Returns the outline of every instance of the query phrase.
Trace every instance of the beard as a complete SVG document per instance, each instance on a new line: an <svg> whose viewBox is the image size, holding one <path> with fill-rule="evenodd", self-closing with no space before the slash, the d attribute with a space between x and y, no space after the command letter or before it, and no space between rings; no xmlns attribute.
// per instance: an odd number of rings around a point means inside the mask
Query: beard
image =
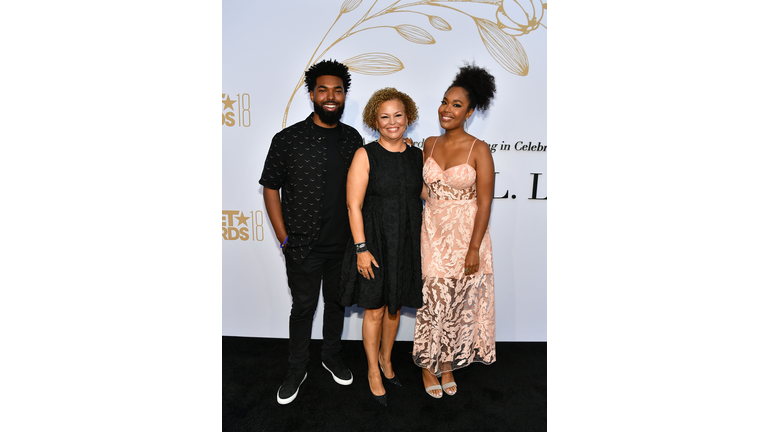
<svg viewBox="0 0 768 432"><path fill-rule="evenodd" d="M341 117L343 113L345 104L341 104L337 105L337 109L335 111L331 112L326 111L321 105L314 101L314 111L319 117L322 122L329 125L335 125L339 122Z"/></svg>

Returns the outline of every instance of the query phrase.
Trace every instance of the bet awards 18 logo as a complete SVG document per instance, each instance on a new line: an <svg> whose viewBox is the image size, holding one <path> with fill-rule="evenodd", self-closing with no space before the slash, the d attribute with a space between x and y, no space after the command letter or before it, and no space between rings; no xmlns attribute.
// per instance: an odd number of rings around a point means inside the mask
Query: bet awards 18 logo
<svg viewBox="0 0 768 432"><path fill-rule="evenodd" d="M222 235L224 240L262 241L264 238L264 230L263 226L264 220L263 213L258 210L245 213L239 210L222 210Z"/></svg>
<svg viewBox="0 0 768 432"><path fill-rule="evenodd" d="M222 94L222 101L224 105L222 116L222 124L231 127L236 126L249 127L251 123L250 108L250 97L248 93L244 93L242 94L237 94L235 99L233 99L227 94Z"/></svg>

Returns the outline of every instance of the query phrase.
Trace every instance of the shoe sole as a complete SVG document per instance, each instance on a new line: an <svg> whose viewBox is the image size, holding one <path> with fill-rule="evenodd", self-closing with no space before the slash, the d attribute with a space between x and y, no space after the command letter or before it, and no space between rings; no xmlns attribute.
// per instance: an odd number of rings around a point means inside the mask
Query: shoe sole
<svg viewBox="0 0 768 432"><path fill-rule="evenodd" d="M348 385L352 384L353 380L353 376L350 370L350 379L346 380L341 379L336 376L325 364L324 361L322 364L324 368L330 372L335 382L341 385Z"/></svg>
<svg viewBox="0 0 768 432"><path fill-rule="evenodd" d="M307 376L307 374L305 371L305 375L300 384L298 385L295 393L287 398L283 399L281 399L279 395L281 387L278 391L277 398L277 402L282 405L288 404L289 403L293 401L297 396L301 385L305 380Z"/></svg>

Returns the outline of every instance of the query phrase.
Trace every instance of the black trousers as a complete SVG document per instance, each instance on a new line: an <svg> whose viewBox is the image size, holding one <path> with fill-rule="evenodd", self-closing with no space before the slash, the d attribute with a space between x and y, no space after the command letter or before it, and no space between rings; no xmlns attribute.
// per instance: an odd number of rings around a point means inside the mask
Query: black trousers
<svg viewBox="0 0 768 432"><path fill-rule="evenodd" d="M321 353L321 358L325 359L341 353L341 336L343 328L345 308L337 303L337 298L342 259L326 259L310 253L301 265L297 264L290 258L286 256L286 270L292 297L292 305L289 326L289 366L292 371L300 371L305 370L309 362L309 348L313 319L317 307L322 281L322 288L324 301L323 324L323 341Z"/></svg>

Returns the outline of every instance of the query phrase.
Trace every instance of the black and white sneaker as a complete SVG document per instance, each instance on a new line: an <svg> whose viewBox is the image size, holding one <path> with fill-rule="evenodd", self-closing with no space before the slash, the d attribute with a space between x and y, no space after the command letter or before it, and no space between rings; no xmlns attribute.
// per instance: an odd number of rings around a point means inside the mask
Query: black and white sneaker
<svg viewBox="0 0 768 432"><path fill-rule="evenodd" d="M302 371L300 372L289 372L284 381L277 394L277 403L284 405L290 403L297 397L300 385L303 383L307 376L307 371Z"/></svg>
<svg viewBox="0 0 768 432"><path fill-rule="evenodd" d="M330 372L337 383L341 385L350 385L353 381L353 377L351 372L344 364L340 355L338 355L331 358L325 359L322 362L323 367Z"/></svg>

